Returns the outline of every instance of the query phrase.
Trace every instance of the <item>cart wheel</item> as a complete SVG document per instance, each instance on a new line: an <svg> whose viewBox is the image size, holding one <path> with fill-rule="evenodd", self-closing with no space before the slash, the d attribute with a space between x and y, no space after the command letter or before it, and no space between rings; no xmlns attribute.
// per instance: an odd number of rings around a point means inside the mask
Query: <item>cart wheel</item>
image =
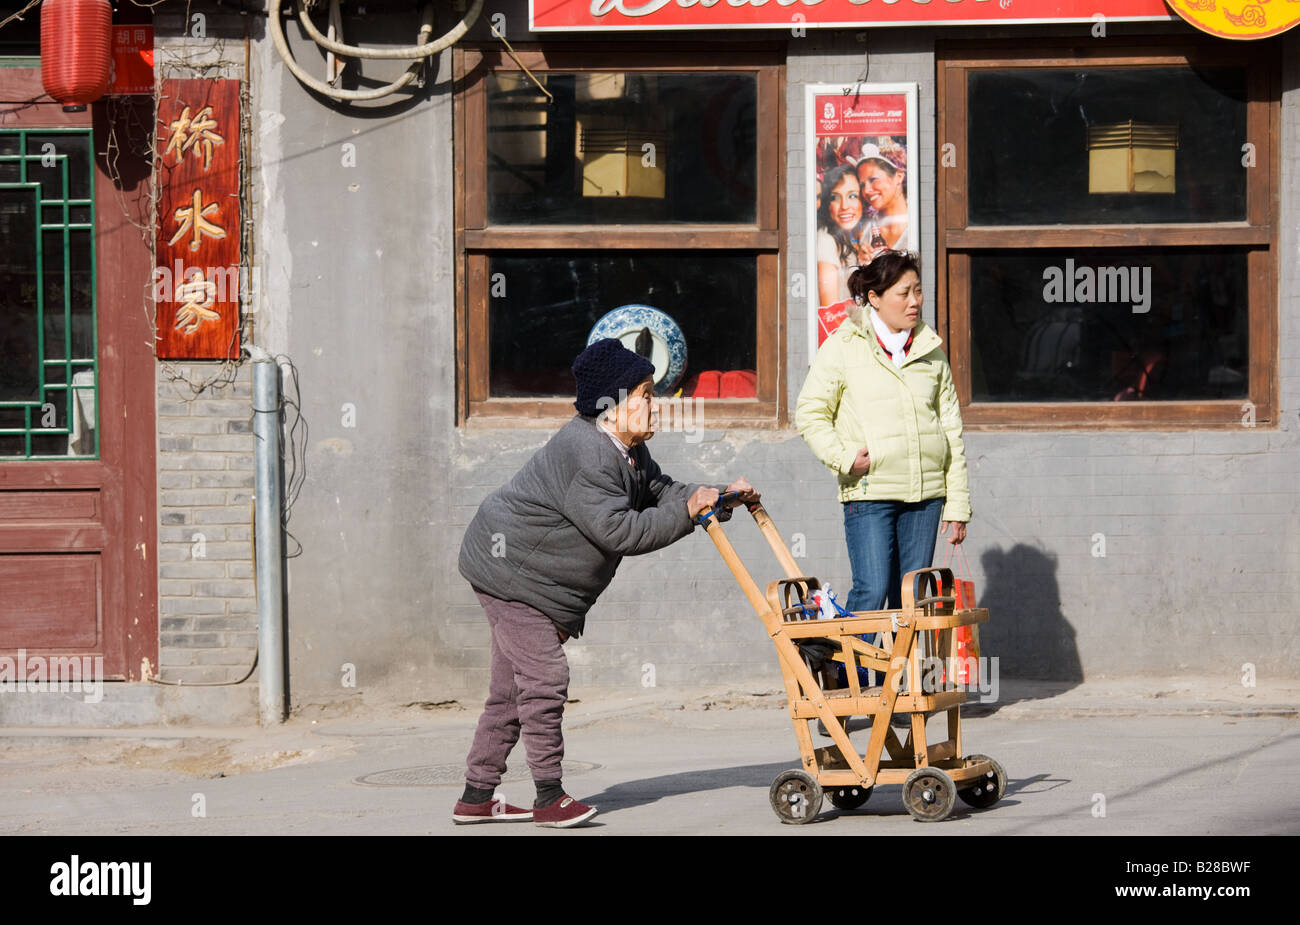
<svg viewBox="0 0 1300 925"><path fill-rule="evenodd" d="M832 805L841 810L854 810L865 804L871 795L872 787L852 786L848 787L838 787L829 791L829 798Z"/></svg>
<svg viewBox="0 0 1300 925"><path fill-rule="evenodd" d="M820 811L823 797L822 788L813 776L801 770L790 770L781 773L772 784L769 794L771 806L783 823L792 824L805 824L815 818Z"/></svg>
<svg viewBox="0 0 1300 925"><path fill-rule="evenodd" d="M947 817L955 805L956 789L954 782L943 769L931 767L915 769L908 777L903 788L903 803L913 818L921 822L937 822Z"/></svg>
<svg viewBox="0 0 1300 925"><path fill-rule="evenodd" d="M967 762L989 761L991 769L984 777L974 780L973 784L958 791L958 796L969 805L978 808L986 808L996 803L1005 793L1007 782L1005 771L998 762L984 755L967 755Z"/></svg>

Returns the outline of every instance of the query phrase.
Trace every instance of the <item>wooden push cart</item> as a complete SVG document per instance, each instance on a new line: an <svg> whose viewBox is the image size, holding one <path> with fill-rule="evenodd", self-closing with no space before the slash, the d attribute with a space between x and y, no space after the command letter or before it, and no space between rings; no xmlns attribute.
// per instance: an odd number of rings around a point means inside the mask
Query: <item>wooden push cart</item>
<svg viewBox="0 0 1300 925"><path fill-rule="evenodd" d="M987 609L955 610L952 571L941 568L918 569L903 577L901 609L859 612L832 619L815 619L812 594L821 587L817 579L803 574L761 503L747 506L786 574L761 591L732 546L715 514L732 498L727 494L699 517L772 638L777 651L803 768L780 773L770 788L771 805L783 823L806 824L819 814L824 793L838 809L851 810L864 805L876 785L902 784L905 809L919 822L937 822L949 816L957 797L977 809L992 806L1005 793L1006 774L997 762L984 755L962 756L960 707L967 695L953 681L954 628L988 621ZM858 755L844 724L851 716L871 716L870 736L864 754ZM939 712L947 713L947 740L933 744L926 741L926 719ZM809 722L819 718L833 744L814 748ZM911 716L907 739L901 743L890 724L895 715ZM883 674L881 686L863 686L859 680L858 665ZM860 635L881 633L882 647L867 644ZM837 667L843 664L846 684L839 687Z"/></svg>

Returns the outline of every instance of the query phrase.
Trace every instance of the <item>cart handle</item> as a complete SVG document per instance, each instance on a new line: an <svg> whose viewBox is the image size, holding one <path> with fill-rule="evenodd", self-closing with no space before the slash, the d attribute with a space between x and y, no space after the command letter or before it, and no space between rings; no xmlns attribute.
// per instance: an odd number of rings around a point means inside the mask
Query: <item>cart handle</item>
<svg viewBox="0 0 1300 925"><path fill-rule="evenodd" d="M725 491L719 494L718 500L710 508L703 512L695 518L695 522L703 525L707 523L708 519L723 510L727 507L727 502L738 497L740 493L736 491Z"/></svg>
<svg viewBox="0 0 1300 925"><path fill-rule="evenodd" d="M951 590L953 586L953 572L946 568L924 568L908 574L913 574L912 604L914 608L935 604L955 605L955 593L946 595L938 594L940 581ZM932 591L936 593L923 596L923 584L925 591Z"/></svg>

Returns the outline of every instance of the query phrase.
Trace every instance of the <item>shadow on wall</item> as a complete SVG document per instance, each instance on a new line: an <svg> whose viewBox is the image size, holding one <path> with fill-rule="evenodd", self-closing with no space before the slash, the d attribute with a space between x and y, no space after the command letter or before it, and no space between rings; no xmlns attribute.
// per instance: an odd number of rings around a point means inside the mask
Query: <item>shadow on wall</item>
<svg viewBox="0 0 1300 925"><path fill-rule="evenodd" d="M1065 682L1073 686L1084 680L1075 640L1075 631L1062 615L1055 557L1026 544L1017 544L1005 552L998 546L984 551L981 557L986 586L976 588L977 605L990 610L989 622L980 627L981 656L998 656L1000 669L1004 677Z"/></svg>

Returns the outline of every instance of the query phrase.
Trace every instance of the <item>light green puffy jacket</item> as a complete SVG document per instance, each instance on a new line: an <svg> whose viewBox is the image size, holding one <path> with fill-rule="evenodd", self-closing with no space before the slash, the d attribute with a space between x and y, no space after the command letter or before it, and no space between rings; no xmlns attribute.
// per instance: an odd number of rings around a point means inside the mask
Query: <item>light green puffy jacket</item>
<svg viewBox="0 0 1300 925"><path fill-rule="evenodd" d="M922 321L917 324L912 345L900 369L876 340L868 318L862 318L862 327L852 319L844 321L819 348L796 403L795 426L816 457L838 475L840 501L891 500L914 502L946 496L942 520L966 522L972 517L959 404L948 360L941 348L942 338ZM867 474L857 478L848 474L857 453L865 445L868 449L871 465Z"/></svg>

